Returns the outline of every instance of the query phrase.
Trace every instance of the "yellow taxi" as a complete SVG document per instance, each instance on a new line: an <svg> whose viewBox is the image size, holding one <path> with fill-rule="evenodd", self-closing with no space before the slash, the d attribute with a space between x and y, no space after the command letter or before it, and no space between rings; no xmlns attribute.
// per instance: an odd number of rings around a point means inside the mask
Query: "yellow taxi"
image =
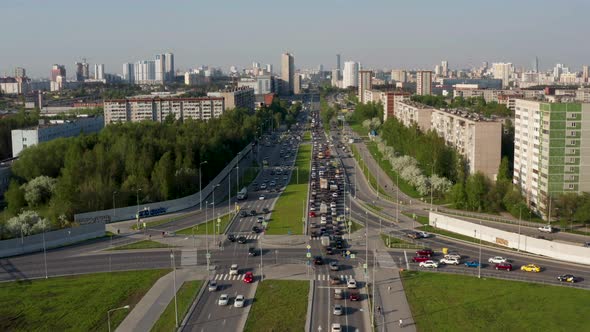
<svg viewBox="0 0 590 332"><path fill-rule="evenodd" d="M541 267L537 265L533 264L529 264L527 265L523 265L521 268L522 271L529 272L541 272Z"/></svg>

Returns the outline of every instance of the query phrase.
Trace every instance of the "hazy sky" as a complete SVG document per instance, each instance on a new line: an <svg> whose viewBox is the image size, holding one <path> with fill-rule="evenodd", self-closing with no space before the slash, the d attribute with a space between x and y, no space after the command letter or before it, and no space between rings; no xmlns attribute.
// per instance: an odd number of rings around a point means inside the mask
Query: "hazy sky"
<svg viewBox="0 0 590 332"><path fill-rule="evenodd" d="M467 68L485 61L508 61L530 68L533 57L538 55L542 69L553 67L559 61L579 71L582 64L590 64L589 20L590 0L497 0L491 1L469 0L300 0L294 1L272 0L102 0L98 1L62 0L0 0L0 75L11 73L16 66L24 66L31 76L48 77L52 63L65 64L70 77L73 72L73 63L85 56L90 64L104 63L108 73L121 73L123 63L153 58L154 54L167 51L175 53L176 68L185 69L207 64L227 69L229 65L250 66L253 61L274 64L277 71L281 52L289 51L295 54L295 63L298 68L323 65L327 68L335 67L335 53L341 53L343 62L349 59L359 61L367 68L431 68L443 59L448 59L450 68Z"/></svg>

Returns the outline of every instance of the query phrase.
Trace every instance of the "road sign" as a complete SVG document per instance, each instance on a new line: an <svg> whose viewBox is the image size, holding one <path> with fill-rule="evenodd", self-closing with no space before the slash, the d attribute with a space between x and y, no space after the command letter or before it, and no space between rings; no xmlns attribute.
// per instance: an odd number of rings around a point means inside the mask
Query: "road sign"
<svg viewBox="0 0 590 332"><path fill-rule="evenodd" d="M352 226L352 221L349 221L348 224L350 226Z"/></svg>
<svg viewBox="0 0 590 332"><path fill-rule="evenodd" d="M312 246L308 245L306 247L308 250L312 248L310 247Z"/></svg>
<svg viewBox="0 0 590 332"><path fill-rule="evenodd" d="M143 224L144 229L147 228L147 225L144 221Z"/></svg>
<svg viewBox="0 0 590 332"><path fill-rule="evenodd" d="M350 258L353 259L357 256L354 254L350 254Z"/></svg>
<svg viewBox="0 0 590 332"><path fill-rule="evenodd" d="M349 255L352 253L350 251L346 251L346 254Z"/></svg>
<svg viewBox="0 0 590 332"><path fill-rule="evenodd" d="M207 253L206 256L207 259L211 258L211 254L209 253Z"/></svg>
<svg viewBox="0 0 590 332"><path fill-rule="evenodd" d="M363 266L364 269L367 269L368 266L367 263L364 263Z"/></svg>
<svg viewBox="0 0 590 332"><path fill-rule="evenodd" d="M217 223L220 224L221 222L221 218L217 218Z"/></svg>
<svg viewBox="0 0 590 332"><path fill-rule="evenodd" d="M306 257L309 258L311 258L311 253L307 252L309 253L306 253Z"/></svg>

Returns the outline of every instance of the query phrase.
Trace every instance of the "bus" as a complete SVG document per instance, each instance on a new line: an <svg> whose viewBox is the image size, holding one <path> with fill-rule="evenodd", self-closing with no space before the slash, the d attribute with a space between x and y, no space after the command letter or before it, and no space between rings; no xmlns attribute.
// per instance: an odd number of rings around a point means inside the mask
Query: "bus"
<svg viewBox="0 0 590 332"><path fill-rule="evenodd" d="M247 187L243 187L237 195L237 199L239 200L243 200L247 198Z"/></svg>

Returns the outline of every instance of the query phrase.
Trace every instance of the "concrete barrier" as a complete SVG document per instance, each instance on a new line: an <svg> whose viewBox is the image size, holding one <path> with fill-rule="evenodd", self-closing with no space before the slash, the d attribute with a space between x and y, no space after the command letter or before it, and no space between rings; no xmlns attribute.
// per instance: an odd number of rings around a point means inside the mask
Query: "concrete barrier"
<svg viewBox="0 0 590 332"><path fill-rule="evenodd" d="M104 222L99 220L93 223L86 224L75 227L67 228L29 236L0 241L0 257L6 257L34 252L43 250L44 246L48 249L103 236L105 235L105 226Z"/></svg>
<svg viewBox="0 0 590 332"><path fill-rule="evenodd" d="M227 184L230 180L228 176L232 176L232 170L239 164L239 169L240 175L243 175L251 164L253 158L252 153L252 147L249 143L233 160L228 163L224 169L220 171L216 177L204 188L202 188L202 195L198 192L194 194L173 200L164 201L125 207L77 214L73 218L78 222L88 223L98 221L109 223L119 221L136 219L136 216L139 210L140 219L148 217L171 213L187 209L199 205L201 197L204 202L210 199L215 184L221 184L216 190L217 200L219 201L228 195L229 189Z"/></svg>
<svg viewBox="0 0 590 332"><path fill-rule="evenodd" d="M535 238L482 225L473 222L462 220L458 218L434 212L430 212L429 219L429 224L433 227L476 238L488 242L509 248L516 249L560 260L590 265L590 248L586 248L581 246Z"/></svg>

